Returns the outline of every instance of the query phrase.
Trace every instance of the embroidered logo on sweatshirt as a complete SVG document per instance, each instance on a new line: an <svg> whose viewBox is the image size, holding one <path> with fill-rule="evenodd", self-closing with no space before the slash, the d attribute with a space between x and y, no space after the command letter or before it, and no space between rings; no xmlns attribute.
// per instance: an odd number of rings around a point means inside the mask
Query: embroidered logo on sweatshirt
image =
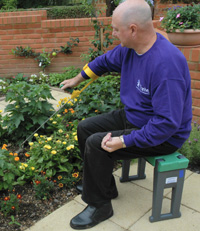
<svg viewBox="0 0 200 231"><path fill-rule="evenodd" d="M141 85L140 79L139 81L138 79L136 88L142 93L148 95L150 94L149 89L147 89Z"/></svg>

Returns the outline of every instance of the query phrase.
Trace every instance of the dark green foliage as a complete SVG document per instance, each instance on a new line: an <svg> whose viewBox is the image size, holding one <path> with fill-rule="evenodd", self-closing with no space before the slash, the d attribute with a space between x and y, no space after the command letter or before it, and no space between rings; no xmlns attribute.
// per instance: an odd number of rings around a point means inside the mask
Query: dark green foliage
<svg viewBox="0 0 200 231"><path fill-rule="evenodd" d="M74 18L74 17L78 18L82 18L89 17L91 16L85 11L86 7L82 5L77 5L79 6L59 6L51 8L47 10L47 17L50 19L70 18Z"/></svg>
<svg viewBox="0 0 200 231"><path fill-rule="evenodd" d="M181 153L187 157L190 161L190 164L199 165L200 165L200 125L198 123L194 122L192 124L192 130L189 138L184 144L180 150L180 154Z"/></svg>
<svg viewBox="0 0 200 231"><path fill-rule="evenodd" d="M102 113L108 112L112 110L118 109L123 107L123 106L120 101L120 76L108 75L107 76L103 76L101 77L82 92L78 99L79 100L74 103L73 107L75 111L73 115L74 119L82 119L83 117L87 117L96 115ZM85 85L85 81L84 84L83 84L79 85L79 89L81 89L83 85Z"/></svg>
<svg viewBox="0 0 200 231"><path fill-rule="evenodd" d="M53 86L57 86L63 81L67 79L73 78L74 77L78 74L79 74L81 70L80 68L75 68L74 66L70 66L66 68L65 67L65 72L63 73L50 73L49 76L49 83Z"/></svg>
<svg viewBox="0 0 200 231"><path fill-rule="evenodd" d="M49 86L47 84L33 85L27 83L23 81L15 83L11 84L8 88L8 92L6 95L6 102L10 102L9 103L4 110L9 113L3 119L3 126L6 126L8 134L10 134L10 140L14 142L14 141L18 143L29 136L32 132L48 118L52 113L50 110L52 109L52 105L46 100L53 99L50 90Z"/></svg>

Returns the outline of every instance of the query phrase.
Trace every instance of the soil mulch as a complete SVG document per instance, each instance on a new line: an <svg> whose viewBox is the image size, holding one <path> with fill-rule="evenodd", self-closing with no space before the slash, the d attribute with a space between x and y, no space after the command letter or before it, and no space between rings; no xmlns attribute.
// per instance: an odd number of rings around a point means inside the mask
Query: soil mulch
<svg viewBox="0 0 200 231"><path fill-rule="evenodd" d="M16 194L21 194L22 196L21 202L20 204L19 211L17 214L13 214L16 222L20 223L20 226L16 224L9 224L11 221L11 214L6 217L5 217L0 212L0 231L23 231L27 229L33 225L38 221L51 213L63 205L67 203L77 196L77 192L75 188L69 189L64 188L60 189L61 188L55 188L51 199L42 201L35 198L35 193L31 184L28 184L23 186L18 186L14 189ZM4 196L3 192L0 192L0 198L4 197Z"/></svg>

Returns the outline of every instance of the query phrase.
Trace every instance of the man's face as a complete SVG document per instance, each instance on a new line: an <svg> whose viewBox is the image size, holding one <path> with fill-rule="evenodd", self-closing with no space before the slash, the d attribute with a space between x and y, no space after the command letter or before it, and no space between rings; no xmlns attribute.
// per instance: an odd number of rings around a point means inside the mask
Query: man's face
<svg viewBox="0 0 200 231"><path fill-rule="evenodd" d="M121 44L122 47L126 47L131 48L131 41L132 35L131 30L128 26L124 26L119 22L120 18L115 16L114 14L112 20L112 25L113 31L112 33L113 37L114 37L120 40Z"/></svg>

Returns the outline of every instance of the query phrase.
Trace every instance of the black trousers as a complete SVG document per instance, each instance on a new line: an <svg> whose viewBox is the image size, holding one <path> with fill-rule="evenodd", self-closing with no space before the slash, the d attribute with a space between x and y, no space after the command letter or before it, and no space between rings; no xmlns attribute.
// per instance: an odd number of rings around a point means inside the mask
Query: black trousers
<svg viewBox="0 0 200 231"><path fill-rule="evenodd" d="M161 155L165 155L170 154L176 151L178 148L166 142L158 146L147 148L139 148L134 146L132 147L121 149L111 153L109 153L101 148L101 142L104 136L109 132L111 132L113 136L118 136L131 133L131 131L137 129L134 125L127 121L126 116L124 110L116 110L108 113L85 119L79 123L77 131L78 135L78 140L81 153L84 162L83 175L83 189L82 198L87 204L92 205L97 207L109 201L118 194L114 178L112 174L115 160L119 160L132 159L140 157Z"/></svg>

